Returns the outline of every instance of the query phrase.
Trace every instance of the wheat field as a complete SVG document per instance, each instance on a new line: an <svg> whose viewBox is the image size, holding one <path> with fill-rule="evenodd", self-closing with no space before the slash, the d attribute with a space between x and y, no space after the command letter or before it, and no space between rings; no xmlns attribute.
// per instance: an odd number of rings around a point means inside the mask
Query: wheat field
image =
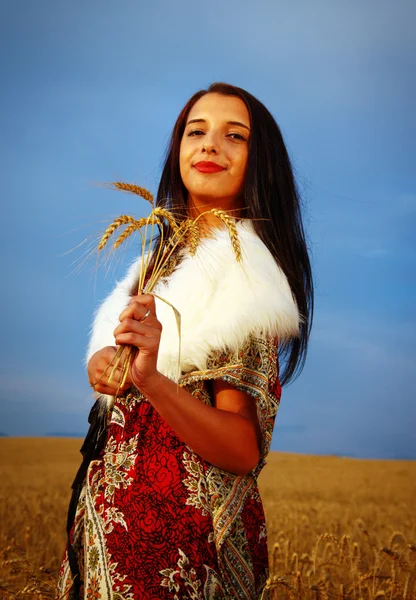
<svg viewBox="0 0 416 600"><path fill-rule="evenodd" d="M331 600L416 599L416 461L378 461L271 453L268 462L260 477L260 488L265 508L268 527L271 573L266 598L284 600ZM81 439L28 438L2 438L0 442L0 599L53 599L56 580L65 542L65 522L71 483L80 461Z"/></svg>

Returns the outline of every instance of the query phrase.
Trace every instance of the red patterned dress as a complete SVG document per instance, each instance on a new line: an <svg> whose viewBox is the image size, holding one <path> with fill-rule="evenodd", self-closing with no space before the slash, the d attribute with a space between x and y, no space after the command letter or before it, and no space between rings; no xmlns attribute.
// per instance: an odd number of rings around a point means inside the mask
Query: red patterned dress
<svg viewBox="0 0 416 600"><path fill-rule="evenodd" d="M281 392L278 375L277 338L252 336L237 354L220 351L210 355L207 370L189 372L181 378L180 384L204 403L213 404L211 380L221 378L252 396L257 405L258 417L263 436L261 461L251 473L241 476L224 471L206 462L181 440L147 400L135 389L117 399L110 414L107 441L97 460L90 463L80 497L70 539L75 549L82 580L78 597L99 600L184 600L228 600L235 599L254 600L260 598L268 573L267 535L263 510L256 479L265 463ZM65 553L60 572L57 597L69 599L73 590L67 552Z"/></svg>

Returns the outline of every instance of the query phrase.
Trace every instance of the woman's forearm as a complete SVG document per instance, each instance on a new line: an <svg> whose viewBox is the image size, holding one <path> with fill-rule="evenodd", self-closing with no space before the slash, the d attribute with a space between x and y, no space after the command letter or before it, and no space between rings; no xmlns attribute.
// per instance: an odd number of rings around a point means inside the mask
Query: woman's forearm
<svg viewBox="0 0 416 600"><path fill-rule="evenodd" d="M260 457L256 430L251 420L240 414L208 406L193 396L185 389L158 372L141 390L143 394L183 441L192 448L194 452L210 463L222 469L240 475L250 472L256 465ZM132 377L134 384L134 371Z"/></svg>

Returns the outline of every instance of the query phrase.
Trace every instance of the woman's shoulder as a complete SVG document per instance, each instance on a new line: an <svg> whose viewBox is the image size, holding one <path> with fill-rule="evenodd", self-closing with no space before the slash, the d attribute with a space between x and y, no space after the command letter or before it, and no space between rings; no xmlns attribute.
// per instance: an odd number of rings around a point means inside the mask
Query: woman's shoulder
<svg viewBox="0 0 416 600"><path fill-rule="evenodd" d="M215 237L204 239L198 247L194 257L187 255L179 266L176 277L179 290L187 290L190 298L195 293L199 296L203 294L206 299L206 310L211 309L216 322L226 329L241 326L247 333L263 331L267 335L283 338L297 336L299 332L299 312L286 276L267 247L254 230L252 222L248 220L241 220L236 225L236 236L235 240L225 228L217 231ZM235 246L238 243L238 260ZM172 290L176 285L172 280Z"/></svg>

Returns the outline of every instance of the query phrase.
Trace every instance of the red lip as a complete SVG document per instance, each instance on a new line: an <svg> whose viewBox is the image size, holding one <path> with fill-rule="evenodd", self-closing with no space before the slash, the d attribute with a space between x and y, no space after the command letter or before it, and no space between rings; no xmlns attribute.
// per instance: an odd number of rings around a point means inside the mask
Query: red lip
<svg viewBox="0 0 416 600"><path fill-rule="evenodd" d="M203 173L216 173L226 169L222 166L210 161L201 161L195 164L194 163L194 168L200 172Z"/></svg>

